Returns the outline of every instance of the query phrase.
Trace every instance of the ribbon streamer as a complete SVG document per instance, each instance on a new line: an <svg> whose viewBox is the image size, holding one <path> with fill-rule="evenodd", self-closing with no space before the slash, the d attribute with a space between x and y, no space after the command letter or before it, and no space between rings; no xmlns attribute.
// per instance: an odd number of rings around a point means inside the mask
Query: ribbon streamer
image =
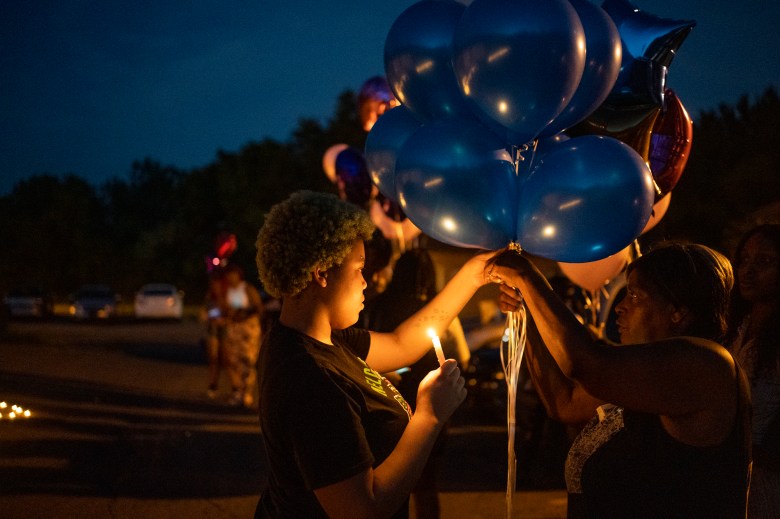
<svg viewBox="0 0 780 519"><path fill-rule="evenodd" d="M500 350L501 361L507 386L508 461L506 503L506 519L512 519L513 501L516 484L516 458L515 447L516 425L516 402L518 382L521 362L526 342L526 309L522 303L517 311L508 313L506 329Z"/></svg>

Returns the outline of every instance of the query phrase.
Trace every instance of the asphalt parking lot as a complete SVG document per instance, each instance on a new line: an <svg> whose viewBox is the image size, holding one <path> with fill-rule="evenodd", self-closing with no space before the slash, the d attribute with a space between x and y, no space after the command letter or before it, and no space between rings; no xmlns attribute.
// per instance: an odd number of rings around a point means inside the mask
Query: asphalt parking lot
<svg viewBox="0 0 780 519"><path fill-rule="evenodd" d="M188 318L180 322L137 322L129 320L77 323L57 319L45 322L12 320L0 340L0 400L31 410L31 418L0 421L0 444L3 454L0 470L0 508L4 517L250 517L264 479L264 458L255 411L228 407L220 398L211 401L205 396L206 364L200 342L201 324ZM506 459L507 438L500 392L475 391L453 420L436 461L443 518L505 517ZM561 490L561 432L545 420L528 420L547 431L520 430L518 441L518 491L515 495L513 517L565 517L565 492Z"/></svg>

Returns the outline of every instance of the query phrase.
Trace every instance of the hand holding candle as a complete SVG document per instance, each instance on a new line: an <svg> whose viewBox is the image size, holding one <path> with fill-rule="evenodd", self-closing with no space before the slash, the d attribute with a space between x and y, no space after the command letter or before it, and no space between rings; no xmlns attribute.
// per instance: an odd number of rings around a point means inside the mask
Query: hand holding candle
<svg viewBox="0 0 780 519"><path fill-rule="evenodd" d="M434 329L430 328L428 330L428 335L431 337L434 349L440 366L444 364L445 360L440 340Z"/></svg>

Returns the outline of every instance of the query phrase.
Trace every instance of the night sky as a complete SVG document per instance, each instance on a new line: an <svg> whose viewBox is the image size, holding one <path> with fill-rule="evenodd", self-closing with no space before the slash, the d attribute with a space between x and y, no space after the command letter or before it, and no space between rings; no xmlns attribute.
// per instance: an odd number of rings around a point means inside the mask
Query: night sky
<svg viewBox="0 0 780 519"><path fill-rule="evenodd" d="M264 1L99 1L5 0L0 7L0 195L8 192L17 180L41 173L74 173L97 184L130 171L132 161L147 158L184 169L204 166L215 159L217 150L237 151L245 144L268 137L285 142L301 117L325 121L333 112L338 95L346 89L357 91L367 78L383 73L384 38L396 17L414 1L333 0L317 3L308 0ZM742 94L757 96L770 85L780 86L780 57L774 32L780 24L780 7L773 2L727 2L720 0L634 0L637 8L664 18L695 20L697 25L679 49L666 79L696 121L699 112L736 102Z"/></svg>

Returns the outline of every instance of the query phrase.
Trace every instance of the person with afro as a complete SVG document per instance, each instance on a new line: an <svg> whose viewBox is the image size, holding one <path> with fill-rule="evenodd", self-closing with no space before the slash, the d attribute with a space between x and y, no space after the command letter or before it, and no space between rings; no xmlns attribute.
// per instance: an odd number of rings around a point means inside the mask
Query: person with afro
<svg viewBox="0 0 780 519"><path fill-rule="evenodd" d="M380 375L414 363L431 348L430 329L441 336L476 291L487 282L486 264L495 254L483 253L472 256L433 299L388 334L353 328L364 305L365 240L370 239L374 226L365 211L331 194L300 191L273 207L267 215L257 239L257 267L265 290L283 301L278 323L269 331L262 346L258 368L260 421L268 465L268 480L257 507L255 517L383 517L404 518L409 516L409 498L444 424L467 395L456 360L448 359L420 382L415 412L393 386Z"/></svg>

